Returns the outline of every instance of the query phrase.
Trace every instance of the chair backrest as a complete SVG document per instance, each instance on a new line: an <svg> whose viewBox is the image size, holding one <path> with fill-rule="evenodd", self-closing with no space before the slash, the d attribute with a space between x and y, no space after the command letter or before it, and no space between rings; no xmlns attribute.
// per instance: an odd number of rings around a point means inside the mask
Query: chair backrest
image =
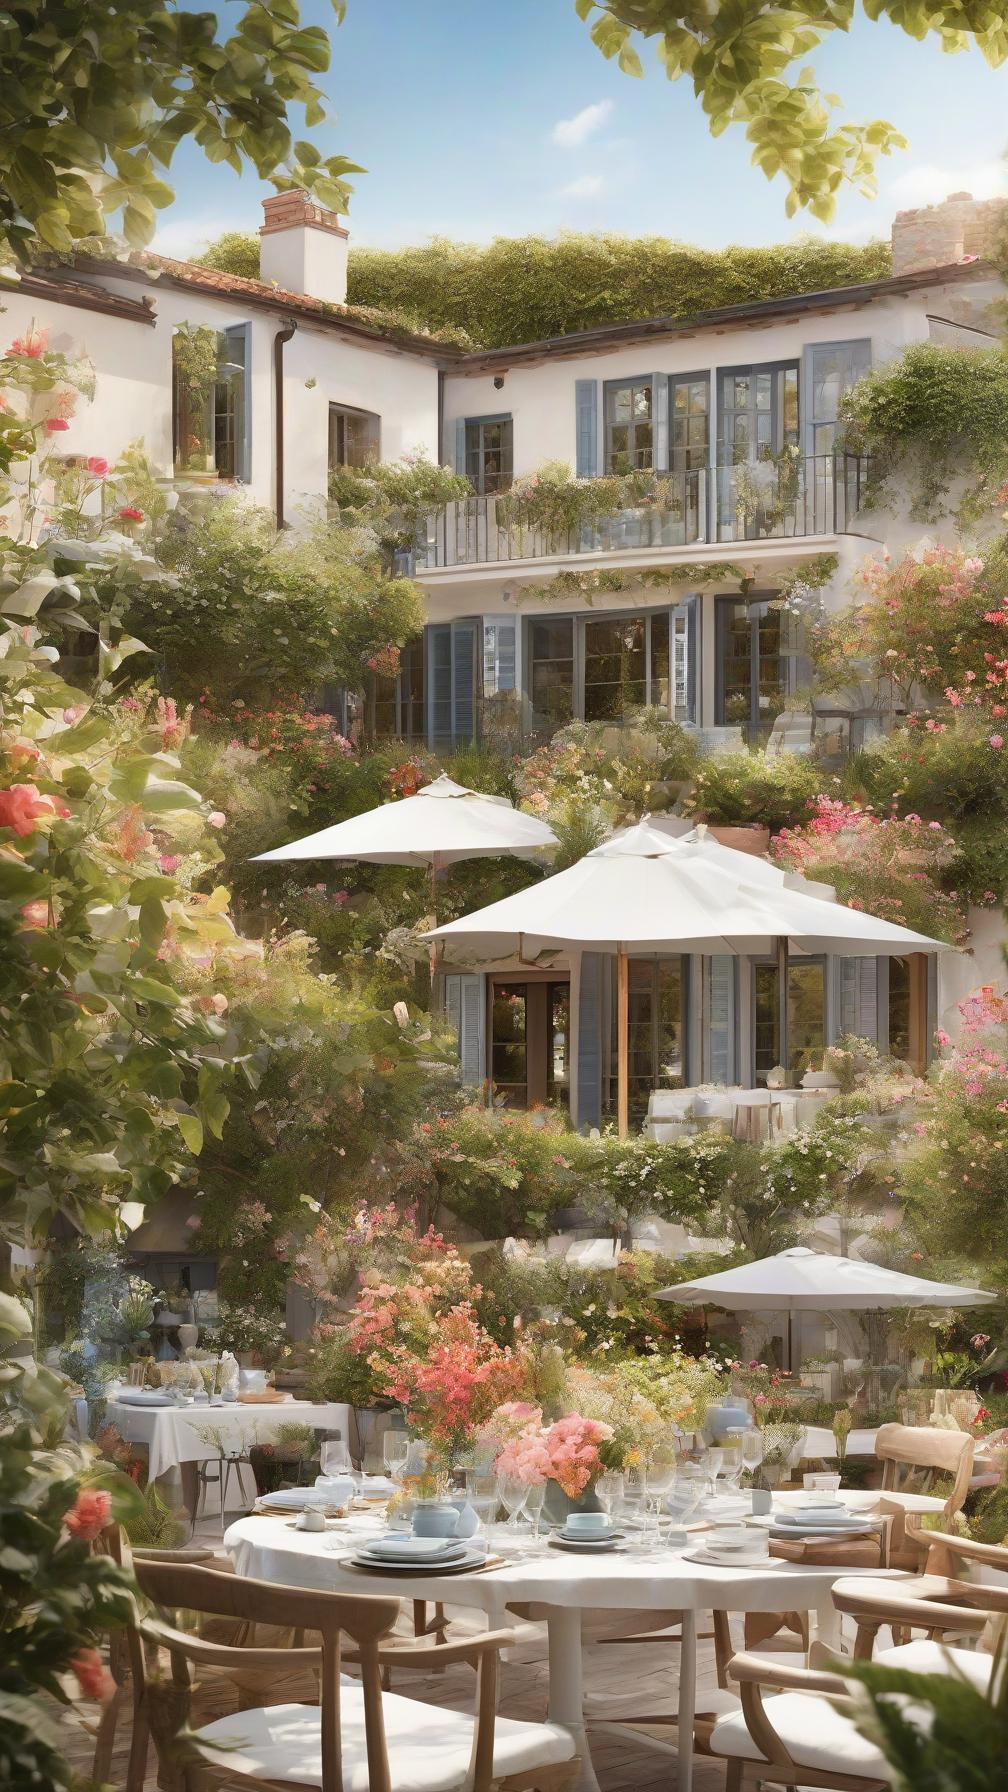
<svg viewBox="0 0 1008 1792"><path fill-rule="evenodd" d="M283 1628L318 1633L321 1639L320 1706L322 1757L322 1792L342 1792L343 1782L340 1736L340 1664L342 1636L350 1637L360 1669L370 1792L392 1792L383 1718L378 1647L396 1623L400 1605L397 1598L348 1595L275 1585L246 1577L223 1574L209 1568L172 1562L134 1561L134 1569L141 1591L159 1608L271 1624ZM160 1639L172 1654L174 1682L188 1685L187 1659L209 1659L208 1647L197 1638L170 1631ZM258 1650L214 1643L211 1656L216 1665L241 1669L253 1662ZM134 1631L133 1669L141 1696L149 1689L142 1634Z"/></svg>
<svg viewBox="0 0 1008 1792"><path fill-rule="evenodd" d="M927 1485L938 1474L953 1477L953 1487L945 1503L944 1511L947 1518L961 1508L969 1488L974 1452L974 1439L970 1434L929 1426L911 1427L890 1422L880 1427L876 1435L875 1455L883 1464L883 1490L898 1490L905 1479L902 1470L922 1469Z"/></svg>

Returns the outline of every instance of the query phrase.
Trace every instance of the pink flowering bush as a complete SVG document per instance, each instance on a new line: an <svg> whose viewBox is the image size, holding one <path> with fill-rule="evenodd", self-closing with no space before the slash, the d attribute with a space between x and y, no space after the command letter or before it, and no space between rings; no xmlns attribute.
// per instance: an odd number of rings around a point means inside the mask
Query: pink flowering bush
<svg viewBox="0 0 1008 1792"><path fill-rule="evenodd" d="M938 882L955 867L958 851L955 840L938 821L925 822L917 813L901 818L879 816L840 799L820 796L815 802L811 819L802 827L784 828L771 840L771 856L784 868L835 886L841 902L926 934L959 944L966 936L966 919L959 901Z"/></svg>
<svg viewBox="0 0 1008 1792"><path fill-rule="evenodd" d="M908 1204L908 1216L929 1261L946 1264L964 1280L990 1288L1008 1285L1008 992L984 985L960 1005L963 1038L937 1061L917 1105L914 1146L902 1169L902 1192Z"/></svg>

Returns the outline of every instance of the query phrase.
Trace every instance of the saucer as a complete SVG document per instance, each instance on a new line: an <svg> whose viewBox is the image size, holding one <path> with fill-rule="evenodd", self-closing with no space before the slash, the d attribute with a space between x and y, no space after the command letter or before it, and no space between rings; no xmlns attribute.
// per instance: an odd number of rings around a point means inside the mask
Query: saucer
<svg viewBox="0 0 1008 1792"><path fill-rule="evenodd" d="M622 1547L625 1533L615 1530L596 1537L577 1537L568 1535L561 1529L556 1529L548 1539L549 1545L563 1549L598 1553Z"/></svg>

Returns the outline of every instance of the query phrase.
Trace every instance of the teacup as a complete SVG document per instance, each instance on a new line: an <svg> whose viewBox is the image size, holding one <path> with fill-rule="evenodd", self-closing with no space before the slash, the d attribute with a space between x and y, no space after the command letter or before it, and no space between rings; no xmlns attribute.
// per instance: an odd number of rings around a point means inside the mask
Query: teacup
<svg viewBox="0 0 1008 1792"><path fill-rule="evenodd" d="M609 1516L603 1511L570 1512L563 1527L565 1534L574 1537L582 1537L589 1538L607 1534L611 1528Z"/></svg>
<svg viewBox="0 0 1008 1792"><path fill-rule="evenodd" d="M316 1533L325 1531L325 1516L323 1511L319 1508L308 1506L302 1512L296 1522L296 1528L308 1532Z"/></svg>
<svg viewBox="0 0 1008 1792"><path fill-rule="evenodd" d="M446 1538L454 1536L458 1528L460 1514L457 1507L444 1503L429 1503L421 1501L417 1503L412 1520L413 1534L419 1537L436 1538Z"/></svg>

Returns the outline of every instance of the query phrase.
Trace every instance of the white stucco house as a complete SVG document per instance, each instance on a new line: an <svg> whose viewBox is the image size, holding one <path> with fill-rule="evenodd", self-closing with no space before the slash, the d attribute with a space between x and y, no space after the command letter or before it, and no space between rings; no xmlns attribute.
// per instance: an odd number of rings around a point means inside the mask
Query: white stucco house
<svg viewBox="0 0 1008 1792"><path fill-rule="evenodd" d="M67 453L112 458L138 440L167 477L180 470L238 485L289 525L326 498L329 468L418 452L468 473L475 493L421 528L411 566L427 607L424 637L404 652L401 673L371 694L372 726L440 750L478 737L490 702L531 741L576 717L619 726L625 710L654 704L713 743L782 741L842 754L870 738L881 720L855 693L788 720L806 679L797 624L770 601L781 577L835 555L826 601L841 604L865 554L918 543L922 530L903 515L864 509L868 468L835 448L841 396L863 373L927 339L983 347L998 336L992 308L1003 290L992 260L1004 207L962 195L894 221L892 277L871 284L740 304L682 319L631 320L545 341L467 352L429 336L394 333L345 303L348 236L337 218L298 193L265 199L260 280L243 279L151 255L35 271L0 287L11 336L38 320L56 347L90 355L98 392L64 436ZM654 1076L664 1050L659 1016L674 1007L682 1075L689 1081L756 1082L781 1041L756 1046L760 1015L785 1011L758 970L667 963L640 971L639 1011L650 1016ZM566 462L580 479L635 469L661 477L663 500L548 537L509 518L501 495L548 460ZM821 966L823 1036L868 1031L886 1048L905 990L892 991L893 967L848 961L855 969ZM563 1071L555 1041L570 1034L565 978L500 979L523 1002L522 1034L538 1038L536 1067L526 1056L525 1098L545 1099ZM478 977L454 979L445 996L458 1016L468 1080L494 1079L495 990ZM953 953L931 981L929 1012L944 1021L990 960L998 973L1001 923L977 916L977 961L965 966ZM180 373L181 350L197 329L214 333L217 367L197 402ZM606 1107L606 1017L593 1027L599 1059L597 1117Z"/></svg>

